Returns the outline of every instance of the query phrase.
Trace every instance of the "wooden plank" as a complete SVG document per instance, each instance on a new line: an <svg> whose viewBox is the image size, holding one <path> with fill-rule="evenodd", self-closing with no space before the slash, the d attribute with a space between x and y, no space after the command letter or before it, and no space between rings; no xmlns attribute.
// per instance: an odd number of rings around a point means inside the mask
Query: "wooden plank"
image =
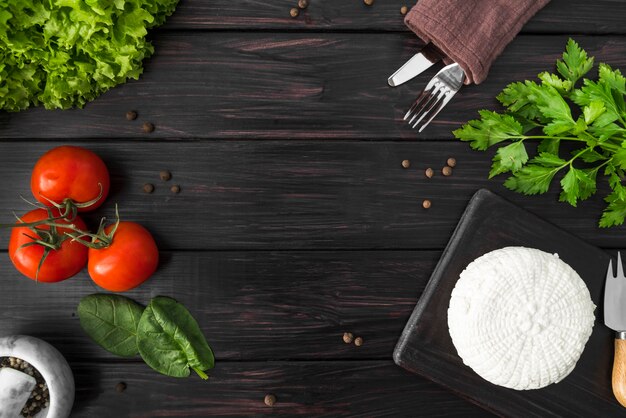
<svg viewBox="0 0 626 418"><path fill-rule="evenodd" d="M293 0L275 0L259 2L254 0L240 0L235 2L227 0L198 0L194 1L181 1L176 12L168 21L166 28L205 29L305 30L309 31L330 30L387 31L409 31L404 25L400 9L404 5L410 7L415 1L397 0L376 1L372 7L366 7L362 1L309 0L309 7L296 19L291 18L289 12L298 2ZM550 4L535 16L523 30L528 33L555 33L624 34L623 17L626 13L626 4L619 0L599 0L591 2L580 0L553 0Z"/></svg>
<svg viewBox="0 0 626 418"><path fill-rule="evenodd" d="M107 207L97 213L112 215L113 203L119 203L122 218L145 224L154 234L161 249L185 249L443 249L469 199L479 187L489 188L536 214L598 246L622 247L624 227L600 230L596 225L604 205L605 187L595 196L575 208L559 201L556 186L544 196L524 196L508 191L502 186L505 176L487 180L491 154L472 151L467 144L456 142L370 142L260 141L196 142L95 142L82 143L104 157L113 177L112 191ZM29 208L18 195L30 196L29 183L30 169L38 157L51 147L50 143L17 142L0 143L0 175L6 187L0 191L0 213L4 215L4 222L12 222L11 211L24 212ZM451 178L442 176L440 170L449 156L457 157L458 163ZM157 174L164 169L172 170L173 181L162 183ZM145 194L141 189L146 182L154 183L157 190L152 194ZM431 166L437 173L432 179L425 178L422 171ZM170 184L181 184L182 192L176 195L169 191ZM431 199L432 207L427 211L421 207L423 199ZM405 171L400 164L406 158L412 162L411 168ZM1 229L0 240L6 242L10 231ZM98 216L90 214L91 225L97 225Z"/></svg>
<svg viewBox="0 0 626 418"><path fill-rule="evenodd" d="M336 417L341 416L366 417L487 417L491 415L424 379L406 372L388 361L282 362L218 363L207 383L197 378L177 379L159 375L143 364L111 363L82 363L72 364L76 378L78 391L73 416L80 417L95 417L116 416L134 418L170 417L245 416ZM265 406L263 399L269 392L278 398L274 407ZM116 393L115 386L120 380L128 384L124 393Z"/></svg>
<svg viewBox="0 0 626 418"><path fill-rule="evenodd" d="M186 306L197 320L219 360L318 359L391 359L394 346L439 257L439 253L430 251L334 252L162 252L161 265L156 275L137 289L124 294L144 304L157 295L172 296ZM0 294L0 326L3 335L28 334L44 338L74 360L111 359L116 358L93 343L81 329L75 310L81 298L89 294L102 291L89 278L85 271L75 278L56 284L39 284L21 276L3 254L4 262L0 264L0 275L3 285ZM343 343L343 332L352 332L365 340L361 347Z"/></svg>
<svg viewBox="0 0 626 418"><path fill-rule="evenodd" d="M522 36L513 42L493 67L489 79L479 86L464 87L423 135L418 135L402 121L402 117L420 90L436 72L431 69L406 85L394 89L386 85L387 77L421 46L411 34L307 33L210 33L186 32L161 32L155 35L156 54L146 65L146 71L139 81L131 82L113 89L81 110L65 111L49 111L37 109L19 113L0 113L0 139L29 138L101 138L133 138L310 139L451 139L451 131L477 115L478 109L498 107L494 98L510 81L536 78L539 72L552 68L563 51L567 36ZM615 67L626 67L626 37L575 37L592 54ZM142 132L141 125L145 120L156 124L156 131L149 135ZM124 114L133 109L139 112L139 120L126 122Z"/></svg>

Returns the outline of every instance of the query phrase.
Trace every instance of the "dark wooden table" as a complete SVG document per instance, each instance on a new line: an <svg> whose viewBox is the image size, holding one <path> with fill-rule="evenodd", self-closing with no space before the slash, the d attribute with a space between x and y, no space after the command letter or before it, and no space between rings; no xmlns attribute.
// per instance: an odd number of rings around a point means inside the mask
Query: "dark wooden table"
<svg viewBox="0 0 626 418"><path fill-rule="evenodd" d="M491 155L475 152L452 138L451 131L483 108L496 108L494 97L508 82L535 77L540 71L551 68L570 35L599 60L626 69L626 2L621 0L555 0L538 14L499 58L485 84L465 88L421 137L401 122L402 115L423 84L435 73L431 70L397 90L386 86L386 77L420 47L420 41L402 25L401 0L380 0L368 8L361 1L311 0L309 8L295 20L288 15L296 0L184 0L165 26L151 33L157 51L140 80L115 88L81 110L0 113L0 213L10 222L11 212L27 210L19 195L29 196L29 172L37 157L49 148L65 143L80 144L99 152L110 168L113 183L110 201L120 203L123 218L140 221L153 232L162 251L162 265L153 279L128 295L145 304L154 295L169 295L181 301L194 313L217 355L217 364L208 383L196 378L181 380L160 376L139 361L119 361L92 343L81 330L74 311L81 297L98 290L85 273L57 285L39 285L18 275L5 255L0 267L0 333L25 333L48 339L68 357L78 382L75 417L316 416L483 416L487 414L461 398L392 364L391 354L398 337L471 194L485 186L603 249L624 247L624 227L601 231L595 224L603 204L601 194L573 209L557 202L557 189L541 197L525 197L505 191L501 179L486 180ZM432 166L437 172L451 155L459 161L452 177L425 179L421 170ZM344 330L365 338L362 347L342 343ZM165 185L157 176L160 170L171 169L173 181ZM271 409L262 402L266 393L274 393L279 401ZM152 121L157 129L150 135L141 132L141 122ZM129 123L124 116L127 110L138 110L140 119ZM156 184L155 194L143 194L142 185L148 182ZM171 183L181 184L182 192L176 196L168 191ZM430 211L420 207L424 197L433 201ZM129 386L123 394L114 390L121 380ZM110 208L89 217L90 221L112 212ZM401 169L401 160L410 159L411 169ZM6 247L8 231L2 230L0 238Z"/></svg>

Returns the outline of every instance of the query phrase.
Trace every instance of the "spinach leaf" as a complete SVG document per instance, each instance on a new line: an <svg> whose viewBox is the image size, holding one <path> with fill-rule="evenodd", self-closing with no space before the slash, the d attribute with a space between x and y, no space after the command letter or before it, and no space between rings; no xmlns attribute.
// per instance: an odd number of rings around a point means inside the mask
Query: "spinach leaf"
<svg viewBox="0 0 626 418"><path fill-rule="evenodd" d="M190 375L190 367L202 378L207 380L208 376L203 372L214 367L214 356L197 323L185 307L172 298L159 296L151 300L140 319L137 334L137 344L143 360L152 368L158 372L173 377L186 377Z"/></svg>
<svg viewBox="0 0 626 418"><path fill-rule="evenodd" d="M98 344L106 350L114 354L125 357L132 357L139 352L136 340L138 325L144 308L136 302L123 296L108 294L93 294L83 298L79 303L78 312L80 323L85 332Z"/></svg>

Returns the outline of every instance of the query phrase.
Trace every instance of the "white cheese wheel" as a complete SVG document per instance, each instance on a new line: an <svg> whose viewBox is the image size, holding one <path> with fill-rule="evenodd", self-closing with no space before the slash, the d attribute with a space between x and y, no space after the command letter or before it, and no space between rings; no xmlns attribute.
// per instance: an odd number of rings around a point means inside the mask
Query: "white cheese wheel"
<svg viewBox="0 0 626 418"><path fill-rule="evenodd" d="M448 311L448 327L453 342L462 361L484 379L494 384L518 390L537 389L562 380L573 370L592 331L595 307L585 283L571 267L554 255L535 249L520 247L506 247L486 254L473 261L461 274L452 294Z"/></svg>

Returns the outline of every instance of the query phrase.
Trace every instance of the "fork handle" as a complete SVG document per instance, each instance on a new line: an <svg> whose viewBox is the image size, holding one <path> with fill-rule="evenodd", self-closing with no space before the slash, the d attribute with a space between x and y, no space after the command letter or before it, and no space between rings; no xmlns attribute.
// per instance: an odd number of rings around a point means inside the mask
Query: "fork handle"
<svg viewBox="0 0 626 418"><path fill-rule="evenodd" d="M615 337L615 350L612 374L612 387L615 398L617 399L622 406L626 407L626 332L616 332Z"/></svg>

